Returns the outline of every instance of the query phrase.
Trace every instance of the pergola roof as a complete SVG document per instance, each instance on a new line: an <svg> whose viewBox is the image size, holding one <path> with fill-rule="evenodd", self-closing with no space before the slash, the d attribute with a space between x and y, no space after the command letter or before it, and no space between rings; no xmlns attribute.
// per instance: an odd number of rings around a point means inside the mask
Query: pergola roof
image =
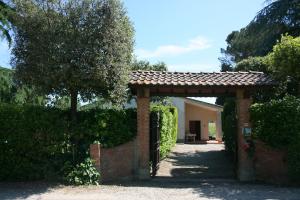
<svg viewBox="0 0 300 200"><path fill-rule="evenodd" d="M249 93L262 88L269 88L277 84L270 76L269 76L261 72L220 72L206 73L202 72L198 73L169 72L151 71L132 71L129 86L133 94L137 94L137 90L148 88L151 96L166 96L199 97L213 97L225 95L235 95L238 89L241 89Z"/></svg>
<svg viewBox="0 0 300 200"><path fill-rule="evenodd" d="M132 71L129 85L134 86L270 86L275 85L275 81L269 76L261 72L252 72L254 71L246 72L217 72L209 73L205 72L195 73L171 72L149 71Z"/></svg>

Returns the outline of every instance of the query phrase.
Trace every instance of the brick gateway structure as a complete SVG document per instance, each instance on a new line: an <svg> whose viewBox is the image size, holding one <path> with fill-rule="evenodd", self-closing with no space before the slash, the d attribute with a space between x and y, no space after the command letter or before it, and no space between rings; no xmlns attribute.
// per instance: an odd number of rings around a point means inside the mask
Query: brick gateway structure
<svg viewBox="0 0 300 200"><path fill-rule="evenodd" d="M258 89L268 89L276 84L269 76L260 72L230 72L208 73L192 73L145 71L134 71L131 75L129 86L133 94L137 95L137 133L135 155L134 173L137 178L142 179L146 179L150 178L149 159L149 131L150 97L155 96L208 97L214 97L222 95L231 95L236 97L237 101L238 135L238 172L237 170L238 179L242 181L250 181L255 179L253 159L249 159L247 153L242 149L242 145L246 142L242 132L244 126L251 127L249 119L249 108L251 104L251 93Z"/></svg>

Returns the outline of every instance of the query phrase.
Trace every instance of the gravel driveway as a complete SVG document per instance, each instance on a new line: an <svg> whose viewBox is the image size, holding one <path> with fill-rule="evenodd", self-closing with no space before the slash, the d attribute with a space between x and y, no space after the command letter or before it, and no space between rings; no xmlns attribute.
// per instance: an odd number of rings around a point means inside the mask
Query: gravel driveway
<svg viewBox="0 0 300 200"><path fill-rule="evenodd" d="M51 186L39 183L23 184L0 184L0 199L3 200L17 199L38 200L94 200L98 199L109 200L136 200L140 199L145 200L154 200L158 199L167 200L189 200L212 199L217 199L232 200L239 199L243 200L258 199L289 199L300 200L300 188L286 187L280 187L268 185L250 184L243 184L233 181L215 180L201 181L190 181L188 180L180 182L159 180L153 180L146 182L133 182L129 184L117 186L113 185L81 187Z"/></svg>
<svg viewBox="0 0 300 200"><path fill-rule="evenodd" d="M226 156L224 144L194 144L196 145L188 144L176 144L172 151L167 158L161 161L159 171L158 169L157 176L160 177L170 177L183 179L184 178L197 179L210 178L235 179L233 160L232 162L227 154Z"/></svg>

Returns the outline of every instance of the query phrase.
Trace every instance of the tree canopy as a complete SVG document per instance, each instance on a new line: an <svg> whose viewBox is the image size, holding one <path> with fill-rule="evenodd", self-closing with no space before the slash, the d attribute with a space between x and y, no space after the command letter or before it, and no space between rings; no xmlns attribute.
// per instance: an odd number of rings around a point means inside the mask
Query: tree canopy
<svg viewBox="0 0 300 200"><path fill-rule="evenodd" d="M286 78L286 76L290 76L300 81L300 37L296 37L294 38L291 36L283 36L280 42L273 47L273 52L268 55L268 57L270 68L274 74L278 77L282 77Z"/></svg>
<svg viewBox="0 0 300 200"><path fill-rule="evenodd" d="M228 46L224 49L220 49L224 57L220 59L222 64L222 65L231 66L235 63L239 62L244 59L250 57L260 56L264 56L268 54L276 43L280 38L282 34L286 34L287 33L292 36L300 36L300 0L270 0L266 2L267 4L246 27L238 31L234 31L228 35L226 41Z"/></svg>
<svg viewBox="0 0 300 200"><path fill-rule="evenodd" d="M268 70L268 64L265 58L266 57L250 57L248 58L243 60L237 63L234 69L236 71L254 71L267 72Z"/></svg>
<svg viewBox="0 0 300 200"><path fill-rule="evenodd" d="M79 97L83 100L90 100L96 97L106 98L118 103L125 98L128 77L133 49L133 39L134 31L130 21L122 4L119 0L59 0L55 1L49 0L31 0L27 1L15 0L16 12L15 19L16 23L15 34L15 43L12 51L13 55L12 62L13 67L16 71L16 78L20 84L29 84L37 87L46 94L58 95L62 96L69 95L71 98L71 109L74 117L77 107L77 102Z"/></svg>
<svg viewBox="0 0 300 200"><path fill-rule="evenodd" d="M152 71L150 70L155 71L167 71L168 69L167 70L167 65L163 62L159 62L155 64L151 64L149 61L145 61L141 60L142 61L134 60L133 65L132 63L132 68L130 69L135 70L145 70Z"/></svg>
<svg viewBox="0 0 300 200"><path fill-rule="evenodd" d="M8 4L1 0L0 1L0 36L1 38L5 38L11 45L12 40L11 36L9 32L11 29L11 15L14 11Z"/></svg>

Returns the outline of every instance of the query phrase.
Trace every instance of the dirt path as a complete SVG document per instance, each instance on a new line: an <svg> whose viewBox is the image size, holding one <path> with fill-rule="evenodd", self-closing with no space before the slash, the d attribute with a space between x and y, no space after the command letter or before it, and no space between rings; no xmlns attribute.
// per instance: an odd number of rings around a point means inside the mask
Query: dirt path
<svg viewBox="0 0 300 200"><path fill-rule="evenodd" d="M160 167L157 173L157 177L163 177L186 178L193 178L197 179L204 178L234 179L234 168L233 164L230 160L225 153L223 144L198 144L194 145L186 144L177 144L173 149L169 156L164 160L160 163Z"/></svg>

